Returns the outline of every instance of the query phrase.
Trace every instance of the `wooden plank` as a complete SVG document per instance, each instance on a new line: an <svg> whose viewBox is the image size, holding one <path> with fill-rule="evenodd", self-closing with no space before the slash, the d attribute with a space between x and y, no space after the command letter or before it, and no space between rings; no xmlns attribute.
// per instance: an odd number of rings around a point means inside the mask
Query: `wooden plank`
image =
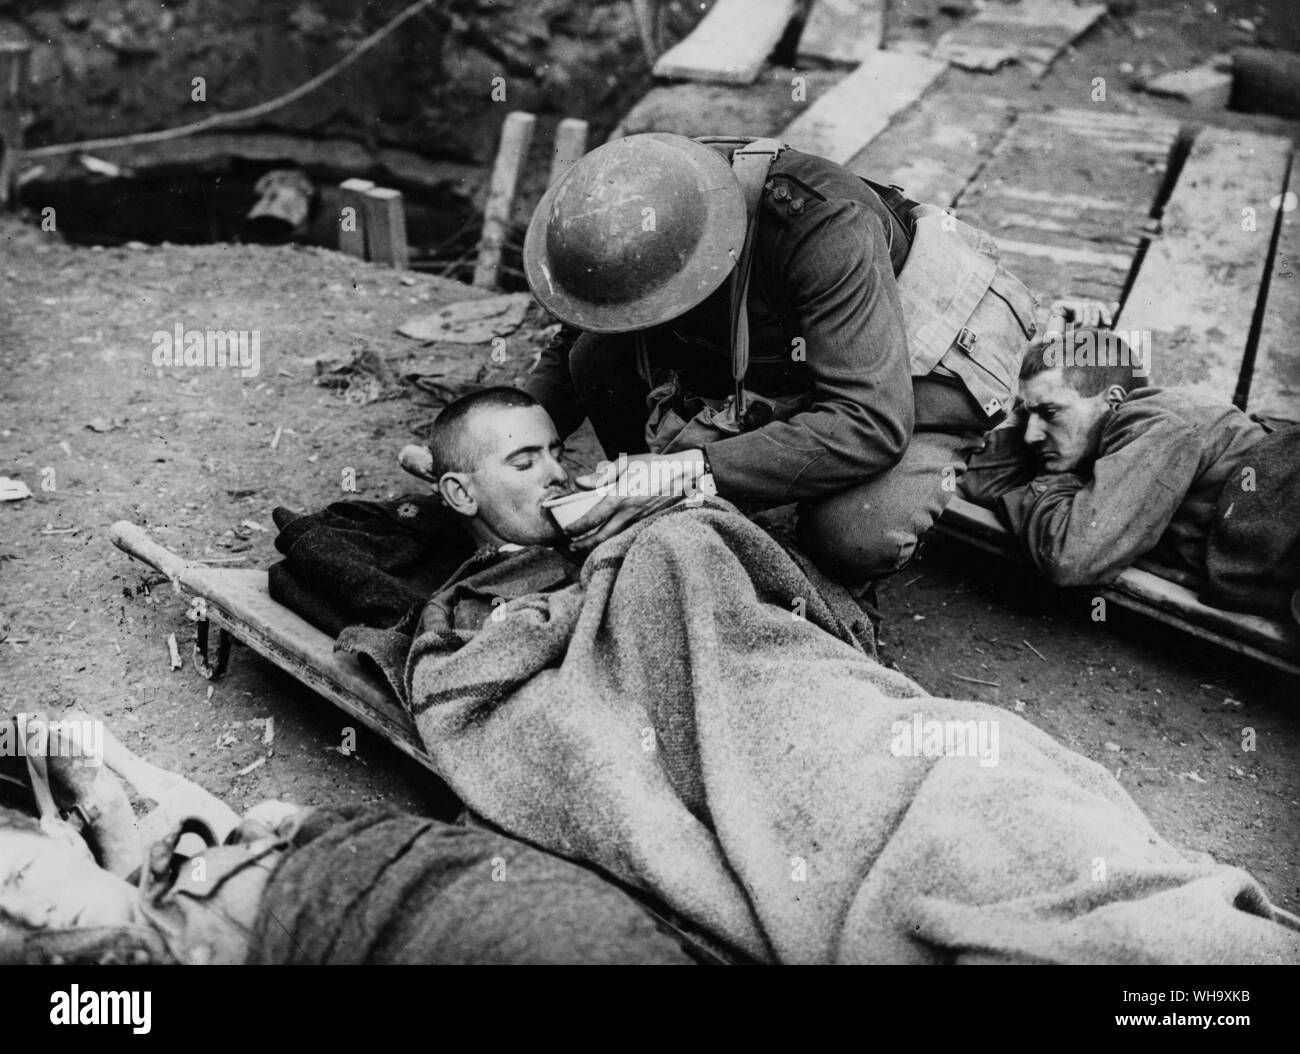
<svg viewBox="0 0 1300 1054"><path fill-rule="evenodd" d="M366 256L370 261L379 265L404 270L409 267L409 258L403 198L399 190L375 187L364 192L362 198L365 217Z"/></svg>
<svg viewBox="0 0 1300 1054"><path fill-rule="evenodd" d="M1117 323L1117 328L1151 332L1151 385L1193 386L1224 400L1236 391L1267 260L1273 225L1269 200L1282 191L1292 147L1287 139L1250 132L1210 127L1198 134L1162 217L1163 235L1149 248Z"/></svg>
<svg viewBox="0 0 1300 1054"><path fill-rule="evenodd" d="M660 57L653 70L655 76L667 79L691 80L745 85L754 82L795 13L795 0L718 0L695 29L682 41Z"/></svg>
<svg viewBox="0 0 1300 1054"><path fill-rule="evenodd" d="M799 62L818 60L857 66L881 48L883 34L884 0L815 0L801 34L796 55Z"/></svg>
<svg viewBox="0 0 1300 1054"><path fill-rule="evenodd" d="M1300 152L1293 157L1288 189L1276 202L1280 227L1276 252L1272 261L1267 296L1259 340L1255 352L1253 375L1249 380L1247 409L1260 414L1300 422L1300 264L1300 184Z"/></svg>
<svg viewBox="0 0 1300 1054"><path fill-rule="evenodd" d="M581 158L587 151L588 131L588 122L580 119L568 118L561 121L556 131L548 186L555 183L571 165Z"/></svg>
<svg viewBox="0 0 1300 1054"><path fill-rule="evenodd" d="M656 14L652 7L654 0L631 0L634 19L648 66L653 67L659 56L660 45L656 31Z"/></svg>
<svg viewBox="0 0 1300 1054"><path fill-rule="evenodd" d="M1205 629L1214 631L1236 640L1273 651L1290 650L1293 658L1300 658L1300 637L1284 624L1256 615L1230 611L1203 604L1189 588L1171 582L1149 571L1129 567L1121 574L1114 587L1119 592L1160 610L1173 613Z"/></svg>
<svg viewBox="0 0 1300 1054"><path fill-rule="evenodd" d="M911 199L950 207L957 200L1007 135L1015 114L1008 99L973 93L932 92L923 97L919 104L900 116L847 165L854 173L882 183L900 186Z"/></svg>
<svg viewBox="0 0 1300 1054"><path fill-rule="evenodd" d="M1226 649L1300 678L1300 661L1241 640L1225 632L1203 626L1182 616L1179 612L1148 603L1123 589L1105 587L1098 594L1119 606L1153 619Z"/></svg>
<svg viewBox="0 0 1300 1054"><path fill-rule="evenodd" d="M932 53L957 65L975 69L996 69L1003 60L1012 58L1040 77L1065 47L1085 31L1105 13L1105 4L1077 6L1067 0L1020 0L1014 4L991 3L972 18L940 37Z"/></svg>
<svg viewBox="0 0 1300 1054"><path fill-rule="evenodd" d="M828 89L844 78L842 69L795 71L768 67L750 86L684 82L655 85L633 106L611 133L610 139L646 132L667 132L691 137L718 134L719 129L743 129L745 134L760 137L775 136L807 108L806 99Z"/></svg>
<svg viewBox="0 0 1300 1054"><path fill-rule="evenodd" d="M1020 114L978 177L957 201L957 216L992 233L1003 251L1005 264L1031 288L1044 308L1057 298L1120 300L1134 261L1149 234L1150 219L1180 127L1173 119L1075 110ZM1092 187L1087 194L1064 194L1059 189L1064 179L1083 175Z"/></svg>
<svg viewBox="0 0 1300 1054"><path fill-rule="evenodd" d="M533 114L516 111L507 115L503 124L500 144L493 171L484 213L484 223L472 285L495 289L503 250L512 216L516 192L534 132L536 119Z"/></svg>
<svg viewBox="0 0 1300 1054"><path fill-rule="evenodd" d="M374 182L362 179L347 179L340 184L340 218L338 240L338 250L361 259L366 259L365 228L364 217L365 213L364 196L367 191L374 189ZM342 210L351 209L350 213Z"/></svg>
<svg viewBox="0 0 1300 1054"><path fill-rule="evenodd" d="M1132 258L1130 254L1101 252L1084 247L1076 248L1061 247L1057 245L1025 242L999 237L998 243L1003 252L1012 255L1044 257L1070 263L1079 263L1113 269L1126 274Z"/></svg>
<svg viewBox="0 0 1300 1054"><path fill-rule="evenodd" d="M1137 612L1295 674L1300 674L1300 632L1291 626L1256 615L1224 610L1202 604L1192 590L1137 568L1127 568L1112 585L1096 588L1095 593ZM1025 560L1015 539L1003 526L992 511L955 496L935 527L941 534L1020 563Z"/></svg>
<svg viewBox="0 0 1300 1054"><path fill-rule="evenodd" d="M946 69L945 63L917 56L878 51L849 75L810 105L807 110L786 127L779 137L794 148L824 157L841 164L846 163L861 151L883 130L897 114L914 104Z"/></svg>

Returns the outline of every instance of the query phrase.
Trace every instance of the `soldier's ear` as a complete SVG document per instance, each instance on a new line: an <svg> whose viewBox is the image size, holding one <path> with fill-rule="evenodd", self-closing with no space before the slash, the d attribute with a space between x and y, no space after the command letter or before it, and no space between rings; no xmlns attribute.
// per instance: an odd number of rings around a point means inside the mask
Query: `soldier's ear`
<svg viewBox="0 0 1300 1054"><path fill-rule="evenodd" d="M1127 393L1121 385L1112 385L1105 391L1105 400L1110 410L1114 410L1123 402Z"/></svg>
<svg viewBox="0 0 1300 1054"><path fill-rule="evenodd" d="M456 472L447 472L438 480L437 489L445 504L455 512L468 517L476 517L478 510L478 502L469 474Z"/></svg>

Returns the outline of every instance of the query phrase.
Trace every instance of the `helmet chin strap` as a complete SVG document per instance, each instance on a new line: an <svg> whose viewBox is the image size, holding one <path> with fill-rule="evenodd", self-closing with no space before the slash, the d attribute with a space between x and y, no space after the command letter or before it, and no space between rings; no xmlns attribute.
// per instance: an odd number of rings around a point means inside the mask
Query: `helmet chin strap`
<svg viewBox="0 0 1300 1054"><path fill-rule="evenodd" d="M747 371L749 355L749 327L747 305L749 282L749 264L755 223L751 219L748 225L742 255L731 275L731 360L734 391L734 411L737 422L742 421L746 408L744 382Z"/></svg>
<svg viewBox="0 0 1300 1054"><path fill-rule="evenodd" d="M773 161L785 146L776 139L759 139L741 146L732 156L732 169L744 194L747 220L745 240L731 277L731 360L735 399L734 412L737 423L743 419L746 409L744 382L749 363L750 337L747 306L757 225L759 200Z"/></svg>

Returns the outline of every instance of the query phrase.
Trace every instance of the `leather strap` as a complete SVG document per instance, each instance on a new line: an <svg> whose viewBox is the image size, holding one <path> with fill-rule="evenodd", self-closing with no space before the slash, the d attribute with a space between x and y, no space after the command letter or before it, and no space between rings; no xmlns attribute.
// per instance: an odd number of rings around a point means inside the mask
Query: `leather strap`
<svg viewBox="0 0 1300 1054"><path fill-rule="evenodd" d="M887 186L875 182L865 177L858 177L875 193L897 221L907 237L909 246L915 236L915 219L912 212L919 204L906 196L902 188L892 184ZM889 246L892 250L892 231L890 231Z"/></svg>
<svg viewBox="0 0 1300 1054"><path fill-rule="evenodd" d="M747 219L746 234L739 259L732 276L731 293L731 357L735 399L734 413L739 424L745 411L744 382L749 363L750 336L747 305L757 224L758 206L772 163L785 147L778 139L758 139L738 147L732 158L732 169L743 190Z"/></svg>
<svg viewBox="0 0 1300 1054"><path fill-rule="evenodd" d="M27 752L26 758L31 788L42 820L61 820L63 817L54 799L48 773L47 759L43 750L38 752Z"/></svg>

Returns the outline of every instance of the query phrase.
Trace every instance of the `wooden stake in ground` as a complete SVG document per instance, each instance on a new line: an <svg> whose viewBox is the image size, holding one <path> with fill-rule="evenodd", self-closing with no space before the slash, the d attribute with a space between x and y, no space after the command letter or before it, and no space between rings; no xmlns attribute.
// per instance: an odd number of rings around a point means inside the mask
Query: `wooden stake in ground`
<svg viewBox="0 0 1300 1054"><path fill-rule="evenodd" d="M508 114L503 124L501 138L484 212L484 224L473 280L475 287L496 288L502 253L512 216L517 187L533 136L536 120L533 114L516 111Z"/></svg>
<svg viewBox="0 0 1300 1054"><path fill-rule="evenodd" d="M366 253L369 260L377 264L403 270L409 268L409 260L403 199L400 191L378 187L366 191L363 196Z"/></svg>
<svg viewBox="0 0 1300 1054"><path fill-rule="evenodd" d="M653 0L631 0L632 7L637 29L648 64L653 67L659 55L659 45L655 28L656 15L652 8Z"/></svg>
<svg viewBox="0 0 1300 1054"><path fill-rule="evenodd" d="M0 46L0 209L10 204L18 160L23 146L23 126L21 110L22 89L27 76L30 47L27 43L3 42Z"/></svg>
<svg viewBox="0 0 1300 1054"><path fill-rule="evenodd" d="M361 179L349 179L340 184L340 208L338 242L339 251L365 260L366 255L364 213L364 194L375 186L372 181Z"/></svg>
<svg viewBox="0 0 1300 1054"><path fill-rule="evenodd" d="M579 119L567 118L561 122L557 129L548 186L553 184L567 171L570 166L584 155L587 149L588 129L588 122Z"/></svg>

